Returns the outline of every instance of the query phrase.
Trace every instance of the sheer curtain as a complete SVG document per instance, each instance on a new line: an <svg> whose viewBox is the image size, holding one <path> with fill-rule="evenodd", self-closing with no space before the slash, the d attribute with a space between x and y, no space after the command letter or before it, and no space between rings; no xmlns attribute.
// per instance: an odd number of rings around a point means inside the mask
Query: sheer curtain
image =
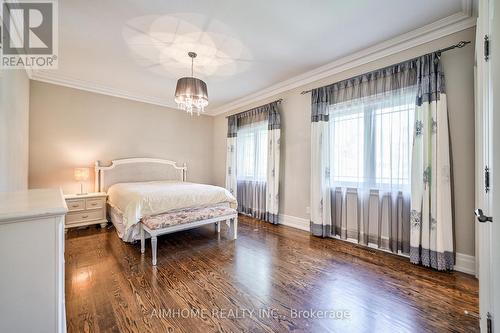
<svg viewBox="0 0 500 333"><path fill-rule="evenodd" d="M410 210L411 148L416 96L416 60L411 60L317 89L312 90L311 140L311 231L314 235L326 237L337 237L399 253L409 254L410 222Z"/></svg>
<svg viewBox="0 0 500 333"><path fill-rule="evenodd" d="M238 129L237 145L237 184L238 210L243 213L261 219L266 219L266 190L268 142L268 123L266 119L265 121L253 122L243 126Z"/></svg>
<svg viewBox="0 0 500 333"><path fill-rule="evenodd" d="M396 252L409 253L409 218L411 166L411 147L415 105L416 86L409 86L404 88L335 104L330 107L330 180L332 201L331 207L333 235L354 240L366 245L371 245Z"/></svg>

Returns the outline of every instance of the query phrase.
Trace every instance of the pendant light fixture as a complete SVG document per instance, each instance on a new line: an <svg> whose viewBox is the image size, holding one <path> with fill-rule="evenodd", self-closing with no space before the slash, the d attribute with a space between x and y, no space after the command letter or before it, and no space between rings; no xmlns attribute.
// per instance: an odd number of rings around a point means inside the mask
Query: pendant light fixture
<svg viewBox="0 0 500 333"><path fill-rule="evenodd" d="M178 79L175 94L175 101L180 109L184 110L191 115L195 112L199 115L204 112L204 108L208 105L208 95L206 83L200 79L194 77L193 73L194 59L197 55L195 52L188 52L188 55L191 59L191 77L183 77Z"/></svg>

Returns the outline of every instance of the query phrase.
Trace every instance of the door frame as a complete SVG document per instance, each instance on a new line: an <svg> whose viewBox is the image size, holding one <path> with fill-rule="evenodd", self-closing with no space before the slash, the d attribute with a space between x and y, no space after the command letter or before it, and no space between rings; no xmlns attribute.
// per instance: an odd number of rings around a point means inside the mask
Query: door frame
<svg viewBox="0 0 500 333"><path fill-rule="evenodd" d="M492 266L491 275L492 286L491 295L491 311L493 319L493 332L500 332L500 175L500 157L500 0L490 0L490 61L491 85L490 94L492 119L490 128L492 141L490 146L491 178L492 193L491 198L491 211L493 218L493 223L491 223L491 244L492 250L491 262Z"/></svg>
<svg viewBox="0 0 500 333"><path fill-rule="evenodd" d="M484 56L485 52L484 36L489 36L490 45L498 50L499 39L494 30L500 30L499 18L500 14L498 0L479 0L479 16L476 30L476 108L475 112L476 166L475 188L476 198L476 207L482 209L486 215L494 217L494 223L487 222L483 223L476 222L476 261L479 280L479 303L481 332L488 332L488 317L491 316L491 326L492 332L500 332L500 312L500 289L498 284L493 281L500 281L500 229L495 217L500 217L500 209L498 189L500 189L500 177L494 177L500 170L500 145L493 142L500 142L500 94L499 90L500 84L499 51L490 50L490 55L487 61ZM485 175L485 166L489 168L490 190L486 192Z"/></svg>

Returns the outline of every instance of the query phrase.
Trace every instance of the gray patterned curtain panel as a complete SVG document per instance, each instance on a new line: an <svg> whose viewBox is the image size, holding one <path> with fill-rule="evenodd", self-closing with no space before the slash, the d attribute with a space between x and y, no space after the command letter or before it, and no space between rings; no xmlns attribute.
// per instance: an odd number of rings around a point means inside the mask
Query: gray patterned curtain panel
<svg viewBox="0 0 500 333"><path fill-rule="evenodd" d="M451 181L450 147L447 102L445 90L445 80L439 54L433 53L418 58L417 66L418 88L416 103L413 147L412 152L411 205L411 222L410 259L412 263L419 264L441 270L453 270L455 259L453 240L453 231Z"/></svg>
<svg viewBox="0 0 500 333"><path fill-rule="evenodd" d="M229 138L236 137L237 135L237 128L238 130L237 121L237 117L234 115L228 117L228 128L227 137Z"/></svg>
<svg viewBox="0 0 500 333"><path fill-rule="evenodd" d="M279 188L280 166L280 148L281 126L281 122L279 110L277 102L273 102L269 106L268 132L267 173L266 177L267 181L266 194L266 221L275 224L279 224Z"/></svg>

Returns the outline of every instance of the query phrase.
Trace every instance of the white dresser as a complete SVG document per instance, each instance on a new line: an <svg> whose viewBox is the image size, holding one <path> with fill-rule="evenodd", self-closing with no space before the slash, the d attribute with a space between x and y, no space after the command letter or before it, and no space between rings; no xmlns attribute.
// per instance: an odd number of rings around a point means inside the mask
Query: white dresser
<svg viewBox="0 0 500 333"><path fill-rule="evenodd" d="M64 295L64 221L67 208L61 189L41 189L16 192L0 193L0 332L66 332L66 327Z"/></svg>

